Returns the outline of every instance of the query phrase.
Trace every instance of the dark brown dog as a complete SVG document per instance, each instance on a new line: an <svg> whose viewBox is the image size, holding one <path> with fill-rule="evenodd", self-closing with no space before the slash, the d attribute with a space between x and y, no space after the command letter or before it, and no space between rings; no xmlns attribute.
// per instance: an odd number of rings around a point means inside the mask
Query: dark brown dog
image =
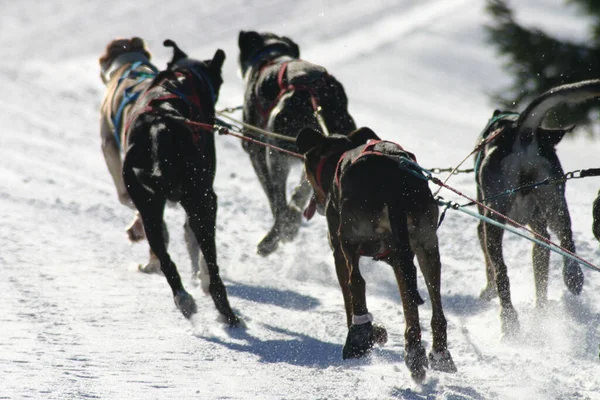
<svg viewBox="0 0 600 400"><path fill-rule="evenodd" d="M414 162L414 156L392 142L381 141L369 128L360 128L347 136L333 135L327 137L312 129L304 129L297 137L297 149L305 155L305 171L315 193L320 211L325 213L329 230L329 239L333 250L337 274L343 294L349 331L343 351L343 358L359 357L367 353L380 336L386 336L384 327L374 332L371 315L366 307L365 284L359 269L359 256L371 256L386 262L393 267L402 300L406 323L405 338L405 362L415 380L424 380L428 359L421 342L418 306L422 301L416 288L416 269L413 259L416 254L429 291L433 312L432 320L433 342L429 358L431 368L446 372L453 372L457 370L447 348L446 321L443 311L440 292L441 266L436 232L438 215L438 209L424 176Z"/></svg>
<svg viewBox="0 0 600 400"><path fill-rule="evenodd" d="M561 246L575 254L570 216L565 196L565 184L545 185L508 195L494 196L510 190L547 179L554 180L562 177L564 173L556 152L555 147L572 127L565 129L546 129L541 126L546 114L555 106L565 103L576 103L600 96L600 80L591 80L573 84L560 86L541 95L532 101L521 114L516 113L496 111L479 141L492 131L497 138L487 144L476 158L475 168L478 191L478 200L488 199L486 205L524 225L529 225L533 231L546 238L550 237L548 228L557 235ZM480 296L487 300L500 296L502 333L510 336L519 330L518 315L511 301L509 280L502 252L503 229L482 221L478 227L479 240L485 257L487 277L487 284ZM538 244L533 244L533 264L537 307L541 308L546 305L549 268L549 249ZM563 279L569 291L576 295L581 293L584 281L584 276L578 263L564 256ZM480 214L503 223L503 218L479 206Z"/></svg>
<svg viewBox="0 0 600 400"><path fill-rule="evenodd" d="M245 88L243 119L248 124L285 135L293 140L301 129L309 127L321 130L324 124L329 131L345 135L357 128L348 111L348 102L343 86L322 67L300 59L300 47L289 38L270 33L246 32L239 33L239 64L246 83ZM280 241L290 241L295 237L301 222L303 209L312 192L304 175L288 203L286 197L286 184L291 164L296 160L283 153L268 150L263 146L244 141L243 146L249 155L256 174L267 196L274 219L273 226L258 245L257 252L262 255L267 255L275 251ZM270 142L280 147L294 149L287 141L260 137L262 141ZM317 118L316 109L320 110Z"/></svg>
<svg viewBox="0 0 600 400"><path fill-rule="evenodd" d="M101 106L100 131L102 143L102 149L106 164L117 191L119 201L126 206L134 210L135 208L124 185L122 175L122 160L123 150L121 145L124 141L124 122L127 118L135 100L139 94L145 90L157 71L156 67L150 62L151 56L143 39L136 37L129 39L115 39L108 44L104 53L99 60L101 70L100 76L107 88L104 99ZM126 230L131 241L137 241L144 238L144 230L138 213L136 213L133 221ZM151 253L148 265L154 270L158 269L158 260Z"/></svg>

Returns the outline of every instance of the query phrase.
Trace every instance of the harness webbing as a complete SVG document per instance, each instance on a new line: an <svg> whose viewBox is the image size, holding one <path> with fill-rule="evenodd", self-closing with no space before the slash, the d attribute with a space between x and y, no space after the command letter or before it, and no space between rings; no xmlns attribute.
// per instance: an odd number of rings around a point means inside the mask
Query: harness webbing
<svg viewBox="0 0 600 400"><path fill-rule="evenodd" d="M158 72L157 68L148 62L140 61L134 61L127 69L119 79L117 85L117 89L125 79L138 79L135 83L124 90L122 98L116 113L111 119L114 128L113 133L119 150L121 150L120 128L125 107L138 99L140 95L141 91L134 92L133 90L140 84L150 78L153 78ZM136 70L141 66L146 66L151 69L153 73L142 72Z"/></svg>
<svg viewBox="0 0 600 400"><path fill-rule="evenodd" d="M277 74L277 81L279 89L279 93L276 97L266 109L257 101L257 109L263 120L263 123L266 124L272 111L278 104L283 96L288 93L294 91L303 91L308 93L310 97L311 105L313 109L315 117L324 134L329 137L329 132L321 113L321 108L319 104L318 94L316 90L319 87L324 84L325 80L329 75L326 71L318 82L314 85L295 85L285 81L286 72L289 64L295 61L299 61L301 60L294 59L282 63ZM275 62L269 62L260 69L259 74L266 68L272 66Z"/></svg>
<svg viewBox="0 0 600 400"><path fill-rule="evenodd" d="M156 94L151 90L146 91L138 100L147 102L146 106L129 116L126 122L125 131L127 132L131 123L141 114L151 112L157 112L157 109L151 104L155 102L176 99L184 101L187 105L189 109L190 115L193 115L195 120L204 120L206 116L200 97L195 84L180 86L169 80L165 79L158 84L157 87L162 87L167 93L155 98L145 99L146 97ZM215 100L214 90L207 78L198 73L194 73L191 69L189 73L185 72L175 71L176 78L185 76L191 79L198 79L211 96L211 101ZM193 130L192 140L197 147L199 143L201 137L198 133L199 130L208 130L197 126ZM187 125L192 126L190 119L186 119ZM182 89L189 88L190 92L187 93ZM205 125L213 126L208 124L200 124Z"/></svg>
<svg viewBox="0 0 600 400"><path fill-rule="evenodd" d="M516 112L508 112L504 113L501 113L497 115L490 118L486 126L483 130L480 136L484 141L489 137L491 138L490 134L493 133L491 129L494 124L500 120L515 121L519 118L520 114ZM479 180L479 167L481 163L483 156L483 145L476 154L475 157L474 169L476 182L480 181ZM486 143L491 142L492 139Z"/></svg>

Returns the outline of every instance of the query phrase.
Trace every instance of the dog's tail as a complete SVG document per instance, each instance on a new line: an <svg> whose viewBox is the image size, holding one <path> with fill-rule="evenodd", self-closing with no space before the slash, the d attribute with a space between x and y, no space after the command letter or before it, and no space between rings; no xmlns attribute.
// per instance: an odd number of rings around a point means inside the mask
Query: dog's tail
<svg viewBox="0 0 600 400"><path fill-rule="evenodd" d="M521 114L517 122L517 126L520 133L535 131L541 126L543 120L548 112L554 107L563 103L579 103L596 97L600 97L600 79L590 80L559 86L548 91L539 96L532 101Z"/></svg>
<svg viewBox="0 0 600 400"><path fill-rule="evenodd" d="M429 206L433 206L437 207L433 201L432 195L426 181L421 179L404 165L400 165L400 174L396 176L395 188L390 188L390 192L396 192L396 200L389 208L389 215L392 234L396 242L396 246L406 252L405 255L414 254L410 244L411 240L409 232L409 217L412 222L415 214L423 216L428 213ZM424 300L420 295L417 286L417 271L414 261L414 257L407 257L404 266L404 272L407 281L409 293L413 300L418 305L424 304ZM436 234L434 226L431 232L416 232L417 235L421 235ZM434 218L437 223L437 217ZM409 214L413 214L412 218Z"/></svg>

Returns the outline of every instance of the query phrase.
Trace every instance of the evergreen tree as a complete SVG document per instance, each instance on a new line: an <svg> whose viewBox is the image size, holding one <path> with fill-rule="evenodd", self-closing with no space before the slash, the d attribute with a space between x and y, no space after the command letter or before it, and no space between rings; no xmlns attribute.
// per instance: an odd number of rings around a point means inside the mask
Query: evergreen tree
<svg viewBox="0 0 600 400"><path fill-rule="evenodd" d="M567 0L567 2L575 5L592 20L592 40L588 43L578 43L561 40L542 30L522 26L515 21L512 11L503 0L487 0L487 10L493 18L494 23L486 28L489 40L507 60L506 67L514 78L510 88L495 96L495 100L503 107L510 110L522 110L532 98L556 86L583 80L600 78L600 0ZM574 123L579 125L590 124L593 114L600 110L600 102L596 100L581 105L556 107L548 116L546 124L553 126L563 126Z"/></svg>

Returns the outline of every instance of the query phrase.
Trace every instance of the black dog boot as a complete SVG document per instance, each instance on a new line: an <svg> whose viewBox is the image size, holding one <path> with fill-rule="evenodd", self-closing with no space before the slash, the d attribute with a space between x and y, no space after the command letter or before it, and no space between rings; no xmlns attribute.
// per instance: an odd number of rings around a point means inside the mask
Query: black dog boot
<svg viewBox="0 0 600 400"><path fill-rule="evenodd" d="M353 316L353 324L349 329L346 342L343 348L343 359L354 358L358 358L367 354L372 348L374 344L374 334L372 322L371 323L372 318L370 314L366 314L363 316ZM365 317L366 322L356 321L356 319L360 319L360 317Z"/></svg>

